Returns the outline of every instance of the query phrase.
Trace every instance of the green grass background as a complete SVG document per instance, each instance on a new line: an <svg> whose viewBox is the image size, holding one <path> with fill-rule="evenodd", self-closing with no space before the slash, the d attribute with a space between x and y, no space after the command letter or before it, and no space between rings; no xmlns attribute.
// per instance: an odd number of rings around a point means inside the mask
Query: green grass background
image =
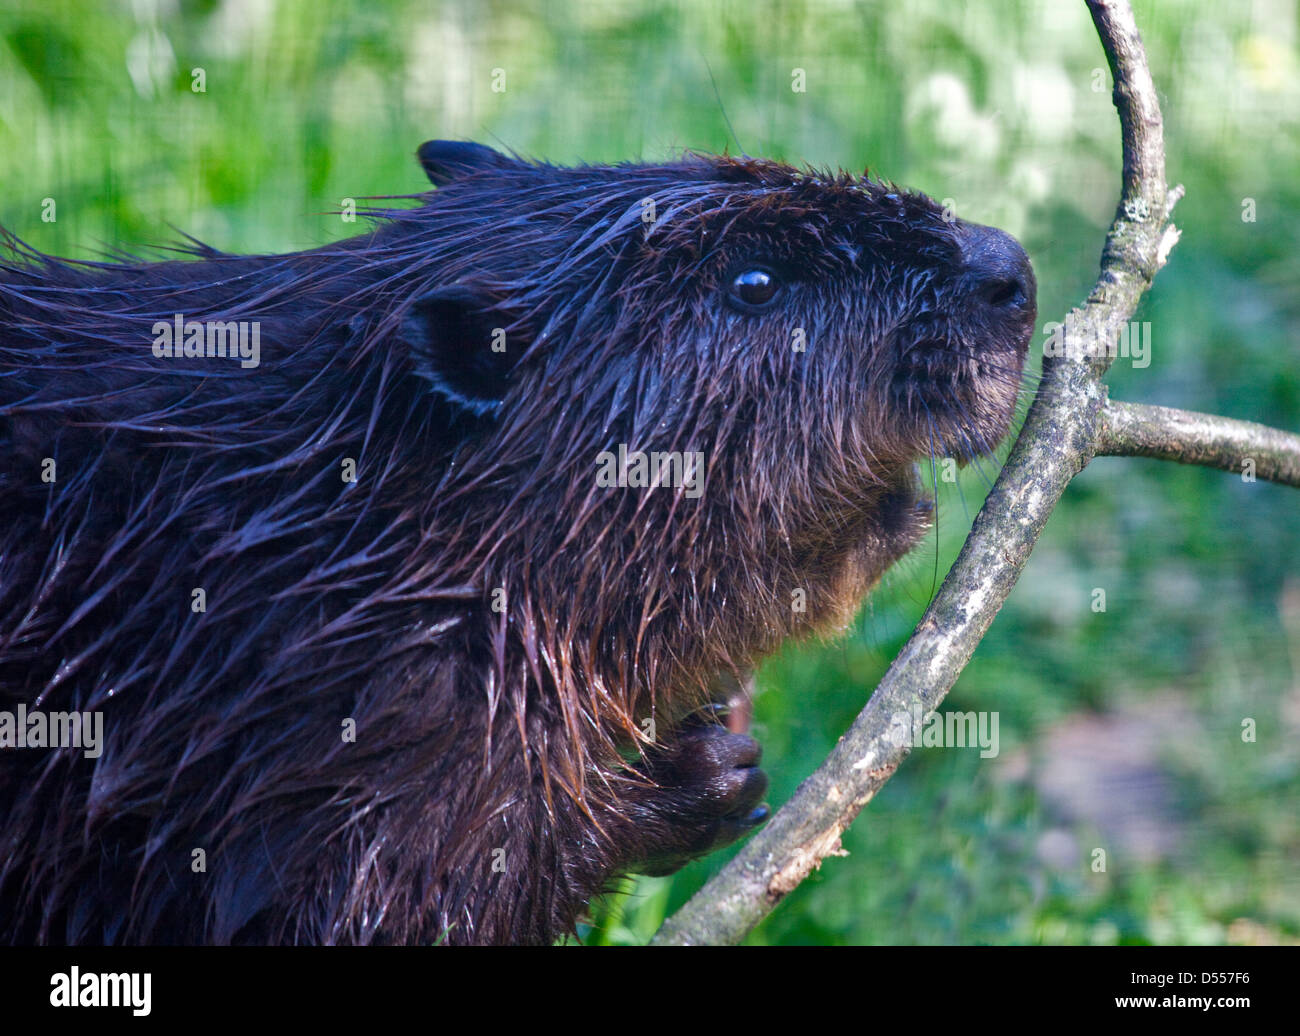
<svg viewBox="0 0 1300 1036"><path fill-rule="evenodd" d="M1059 319L1088 289L1118 192L1119 140L1101 53L1082 3L1071 0L680 2L142 0L132 3L9 0L0 13L0 222L44 251L81 257L169 242L180 229L227 251L291 251L357 232L333 213L345 199L423 190L413 151L427 137L471 138L561 162L668 158L682 148L734 151L871 171L954 203L960 216L1001 226L1022 238L1039 272L1041 321ZM1140 460L1100 459L1071 486L1013 595L945 705L1001 714L1001 756L983 761L975 751L916 751L843 839L850 856L830 860L749 937L752 943L1157 943L1297 940L1300 927L1300 494L1218 473ZM1165 114L1170 178L1188 188L1176 216L1184 237L1137 317L1151 323L1152 361L1144 370L1119 361L1110 379L1113 395L1300 428L1300 58L1295 0L1136 3ZM756 719L777 804L814 768L860 708L952 559L998 465L990 460L940 489L940 531L892 573L849 636L830 644L792 646L762 669ZM726 859L721 853L669 879L627 881L629 895L596 908L585 942L639 943ZM1114 781L1112 749L1137 732L1128 781ZM1091 870L1092 849L1107 849L1106 873ZM1095 587L1107 590L1106 612L1090 610ZM807 92L791 91L792 69L804 69ZM1244 717L1258 724L1254 744L1240 738ZM1254 199L1255 221L1242 221L1243 199ZM492 91L494 69L504 69L505 92ZM1145 831L1161 848L1142 852Z"/></svg>

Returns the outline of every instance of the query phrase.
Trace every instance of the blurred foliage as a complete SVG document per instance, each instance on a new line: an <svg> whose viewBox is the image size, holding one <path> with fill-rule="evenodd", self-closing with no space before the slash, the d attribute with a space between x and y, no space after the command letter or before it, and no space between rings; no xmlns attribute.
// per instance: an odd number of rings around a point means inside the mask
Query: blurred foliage
<svg viewBox="0 0 1300 1036"><path fill-rule="evenodd" d="M1020 235L1038 269L1042 321L1057 319L1089 289L1118 190L1119 140L1102 54L1081 1L1000 0L968 5L943 2L561 0L136 0L132 3L10 0L0 12L0 222L46 252L80 256L174 240L176 227L229 251L286 251L355 233L334 213L345 199L424 190L412 152L427 137L473 138L560 162L666 158L684 147L870 170L953 203L959 214ZM1001 756L987 761L972 751L917 751L845 836L848 859L831 859L750 937L753 943L1134 942L1279 941L1300 935L1300 499L1294 491L1158 462L1099 459L1072 485L1018 587L945 705L1000 713ZM1176 215L1184 237L1137 317L1151 327L1151 365L1116 363L1112 395L1300 428L1300 131L1300 61L1295 0L1151 0L1135 4L1165 112L1170 178L1188 188ZM957 549L997 465L990 459L940 489L940 533L893 571L848 637L827 645L792 646L762 670L756 720L778 804L832 747L902 643ZM1093 715L1125 717L1137 703L1174 696L1181 717L1148 760L1175 789L1175 807L1149 820L1177 831L1176 848L1146 858L1106 831L1106 763L1083 746L1076 782L1093 787L1100 812L1074 816L1044 791L1045 754ZM670 879L628 879L629 894L598 905L586 942L640 942L724 861L721 853ZM1090 870L1092 848L1107 848L1107 873ZM1242 718L1257 722L1258 742L1242 742ZM1106 612L1090 610L1095 587L1107 590ZM793 69L804 69L807 92L791 90ZM41 221L45 198L56 202L56 222ZM495 69L505 70L505 92L491 90Z"/></svg>

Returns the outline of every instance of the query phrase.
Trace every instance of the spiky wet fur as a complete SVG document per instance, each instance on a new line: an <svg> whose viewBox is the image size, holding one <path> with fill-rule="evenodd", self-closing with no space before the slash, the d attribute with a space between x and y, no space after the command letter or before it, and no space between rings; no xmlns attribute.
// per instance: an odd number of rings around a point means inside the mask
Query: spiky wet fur
<svg viewBox="0 0 1300 1036"><path fill-rule="evenodd" d="M962 310L954 228L931 201L866 179L744 159L690 157L668 164L567 169L511 160L452 179L411 209L379 211L374 232L305 254L230 257L202 247L184 261L81 264L49 258L12 241L0 292L0 709L103 710L106 746L95 761L74 750L0 753L0 930L14 942L550 942L569 928L595 890L675 837L652 784L625 766L652 716L661 741L702 702L716 673L747 668L789 636L843 624L884 569L923 534L912 463L932 450L974 456L1001 438L1015 402L1024 338ZM417 296L458 281L489 299L518 360L502 399L480 414L418 376L403 320ZM260 320L262 364L155 358L152 325L179 313L191 320ZM630 449L704 451L704 494L596 487L596 456L625 442ZM782 306L763 316L736 311L721 300L728 276L756 258L790 279ZM928 342L913 375L897 376L904 355ZM41 482L42 459L56 460L57 482ZM356 483L340 477L345 457L356 460ZM355 744L340 737L344 719L356 720ZM193 850L205 850L206 873L192 870ZM201 586L207 611L190 610Z"/></svg>

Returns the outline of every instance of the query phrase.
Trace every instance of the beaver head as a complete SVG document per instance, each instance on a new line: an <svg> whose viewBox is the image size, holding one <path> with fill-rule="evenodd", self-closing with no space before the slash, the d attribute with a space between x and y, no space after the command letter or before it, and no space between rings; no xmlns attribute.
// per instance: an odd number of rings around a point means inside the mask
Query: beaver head
<svg viewBox="0 0 1300 1036"><path fill-rule="evenodd" d="M990 450L1009 428L1035 312L1035 280L1024 250L1005 232L955 219L932 200L867 178L798 169L770 161L689 154L672 164L563 167L521 161L478 145L434 141L420 148L420 160L438 190L418 210L388 214L415 267L428 267L431 286L416 288L400 335L440 405L470 416L456 481L491 488L472 511L492 516L478 542L509 595L552 593L542 610L596 643L610 633L611 664L636 657L653 624L674 637L671 651L657 645L643 661L648 667L713 651L715 663L767 650L789 632L844 623L881 571L915 541L927 524L913 472L919 457L951 455L962 461ZM656 454L672 485L637 486L635 461L644 455L653 484ZM701 463L675 480L677 454Z"/></svg>

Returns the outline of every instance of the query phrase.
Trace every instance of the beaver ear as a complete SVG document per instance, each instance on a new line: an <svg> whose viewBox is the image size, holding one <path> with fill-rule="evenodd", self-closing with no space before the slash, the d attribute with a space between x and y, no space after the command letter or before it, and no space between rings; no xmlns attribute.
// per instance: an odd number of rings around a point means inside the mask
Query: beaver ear
<svg viewBox="0 0 1300 1036"><path fill-rule="evenodd" d="M465 285L450 285L434 289L414 300L401 323L399 335L409 350L415 375L431 383L430 391L479 417L497 408L510 383L514 365L525 347L516 333L506 334L512 319L498 307L498 299L482 288Z"/></svg>
<svg viewBox="0 0 1300 1036"><path fill-rule="evenodd" d="M458 178L483 170L513 168L519 165L517 160L478 143L459 141L431 140L421 145L417 152L417 156L430 181L436 186L441 187Z"/></svg>

